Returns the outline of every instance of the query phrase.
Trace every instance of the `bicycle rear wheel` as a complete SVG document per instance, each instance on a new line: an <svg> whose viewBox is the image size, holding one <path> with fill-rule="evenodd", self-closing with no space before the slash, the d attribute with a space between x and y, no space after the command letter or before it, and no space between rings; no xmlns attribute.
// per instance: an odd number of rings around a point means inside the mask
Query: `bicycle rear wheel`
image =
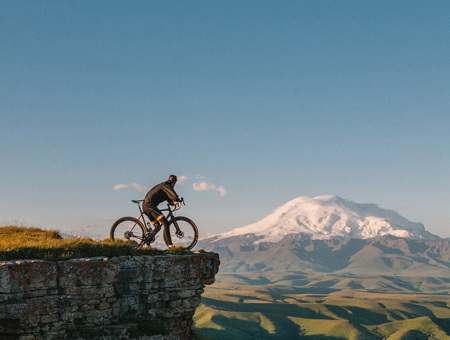
<svg viewBox="0 0 450 340"><path fill-rule="evenodd" d="M110 235L111 240L120 240L130 242L133 244L133 249L138 249L142 247L144 242L145 235L146 233L145 228L139 220L135 218L131 217L123 217L115 222L111 228Z"/></svg>
<svg viewBox="0 0 450 340"><path fill-rule="evenodd" d="M176 217L172 222L169 227L172 242L174 246L180 246L184 248L189 250L194 247L198 240L198 229L193 221L185 217ZM182 233L178 233L178 231L174 224L176 223Z"/></svg>

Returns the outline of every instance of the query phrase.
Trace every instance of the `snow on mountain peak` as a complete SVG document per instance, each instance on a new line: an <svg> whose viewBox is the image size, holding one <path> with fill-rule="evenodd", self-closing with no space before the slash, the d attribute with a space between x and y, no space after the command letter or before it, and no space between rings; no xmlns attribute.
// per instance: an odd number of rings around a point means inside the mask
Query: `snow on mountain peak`
<svg viewBox="0 0 450 340"><path fill-rule="evenodd" d="M221 239L248 234L254 234L259 240L254 243L267 242L279 242L285 235L304 233L315 239L344 238L354 238L365 239L379 236L392 235L397 237L410 238L433 239L434 235L426 231L422 223L411 222L394 211L383 209L374 204L359 204L334 195L310 197L305 196L294 199L279 207L271 214L259 221L215 236L216 239Z"/></svg>

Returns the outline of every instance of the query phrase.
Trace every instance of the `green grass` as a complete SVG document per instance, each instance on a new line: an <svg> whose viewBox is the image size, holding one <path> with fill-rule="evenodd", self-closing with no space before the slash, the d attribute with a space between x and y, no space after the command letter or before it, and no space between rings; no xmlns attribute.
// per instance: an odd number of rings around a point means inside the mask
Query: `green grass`
<svg viewBox="0 0 450 340"><path fill-rule="evenodd" d="M383 336L389 336L389 340L408 340L406 339L417 340L425 339L429 340L449 339L450 335L446 331L439 327L435 320L428 317L419 317L412 319L397 321L387 324L379 326L374 330L377 334L381 334Z"/></svg>
<svg viewBox="0 0 450 340"><path fill-rule="evenodd" d="M363 277L344 277L328 275L310 275L287 273L267 273L267 283L262 283L261 273L235 274L217 274L215 285L206 287L202 297L202 305L197 309L194 319L197 333L215 340L226 339L326 339L330 340L361 339L388 340L401 339L450 339L450 299L448 279L377 276ZM334 288L328 291L323 288L329 289L330 285ZM367 284L370 288L364 289Z"/></svg>
<svg viewBox="0 0 450 340"><path fill-rule="evenodd" d="M0 261L23 259L42 259L55 261L75 258L94 257L111 257L131 255L156 255L164 252L153 248L147 248L135 251L131 243L120 241L113 241L108 239L103 241L96 241L87 238L73 239L63 239L57 231L50 231L37 228L33 228L14 226L8 226L4 227L0 227ZM176 246L170 253L180 255L185 254L190 252Z"/></svg>

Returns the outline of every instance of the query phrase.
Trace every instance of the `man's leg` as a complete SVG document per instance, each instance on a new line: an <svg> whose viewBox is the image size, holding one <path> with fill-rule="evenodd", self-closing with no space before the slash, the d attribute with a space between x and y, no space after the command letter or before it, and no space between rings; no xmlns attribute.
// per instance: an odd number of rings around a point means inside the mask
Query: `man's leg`
<svg viewBox="0 0 450 340"><path fill-rule="evenodd" d="M160 223L160 224L155 230L157 233L161 228L161 223L164 227L163 236L164 241L169 248L173 245L172 244L169 227L168 225L168 221L164 215L157 208L153 208L151 212L151 214L154 219L155 220Z"/></svg>
<svg viewBox="0 0 450 340"><path fill-rule="evenodd" d="M161 217L159 216L163 216L160 210L154 207L144 210L144 212L147 216L155 228L156 232L160 230L160 221Z"/></svg>
<svg viewBox="0 0 450 340"><path fill-rule="evenodd" d="M162 223L164 226L164 230L163 234L164 240L167 246L170 248L173 246L172 243L170 234L169 225L167 219L163 216L162 220L161 218Z"/></svg>
<svg viewBox="0 0 450 340"><path fill-rule="evenodd" d="M153 210L145 207L143 207L143 212L148 218L152 224L154 224L156 220L155 219L155 218L152 213L153 213Z"/></svg>

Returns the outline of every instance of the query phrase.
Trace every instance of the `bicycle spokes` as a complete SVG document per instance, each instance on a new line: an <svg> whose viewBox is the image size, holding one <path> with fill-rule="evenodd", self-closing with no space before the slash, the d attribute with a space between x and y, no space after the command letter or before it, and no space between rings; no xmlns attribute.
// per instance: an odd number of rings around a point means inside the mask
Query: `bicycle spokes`
<svg viewBox="0 0 450 340"><path fill-rule="evenodd" d="M198 232L196 227L194 223L190 219L183 217L176 217L172 224L170 225L170 229L172 241L174 246L179 246L188 249L190 249L196 244L198 236Z"/></svg>
<svg viewBox="0 0 450 340"><path fill-rule="evenodd" d="M111 230L111 234L110 235L113 240L120 240L128 242L132 242L135 246L136 249L142 246L144 240L145 230L141 223L137 219L130 217L126 217L120 219L115 222Z"/></svg>

